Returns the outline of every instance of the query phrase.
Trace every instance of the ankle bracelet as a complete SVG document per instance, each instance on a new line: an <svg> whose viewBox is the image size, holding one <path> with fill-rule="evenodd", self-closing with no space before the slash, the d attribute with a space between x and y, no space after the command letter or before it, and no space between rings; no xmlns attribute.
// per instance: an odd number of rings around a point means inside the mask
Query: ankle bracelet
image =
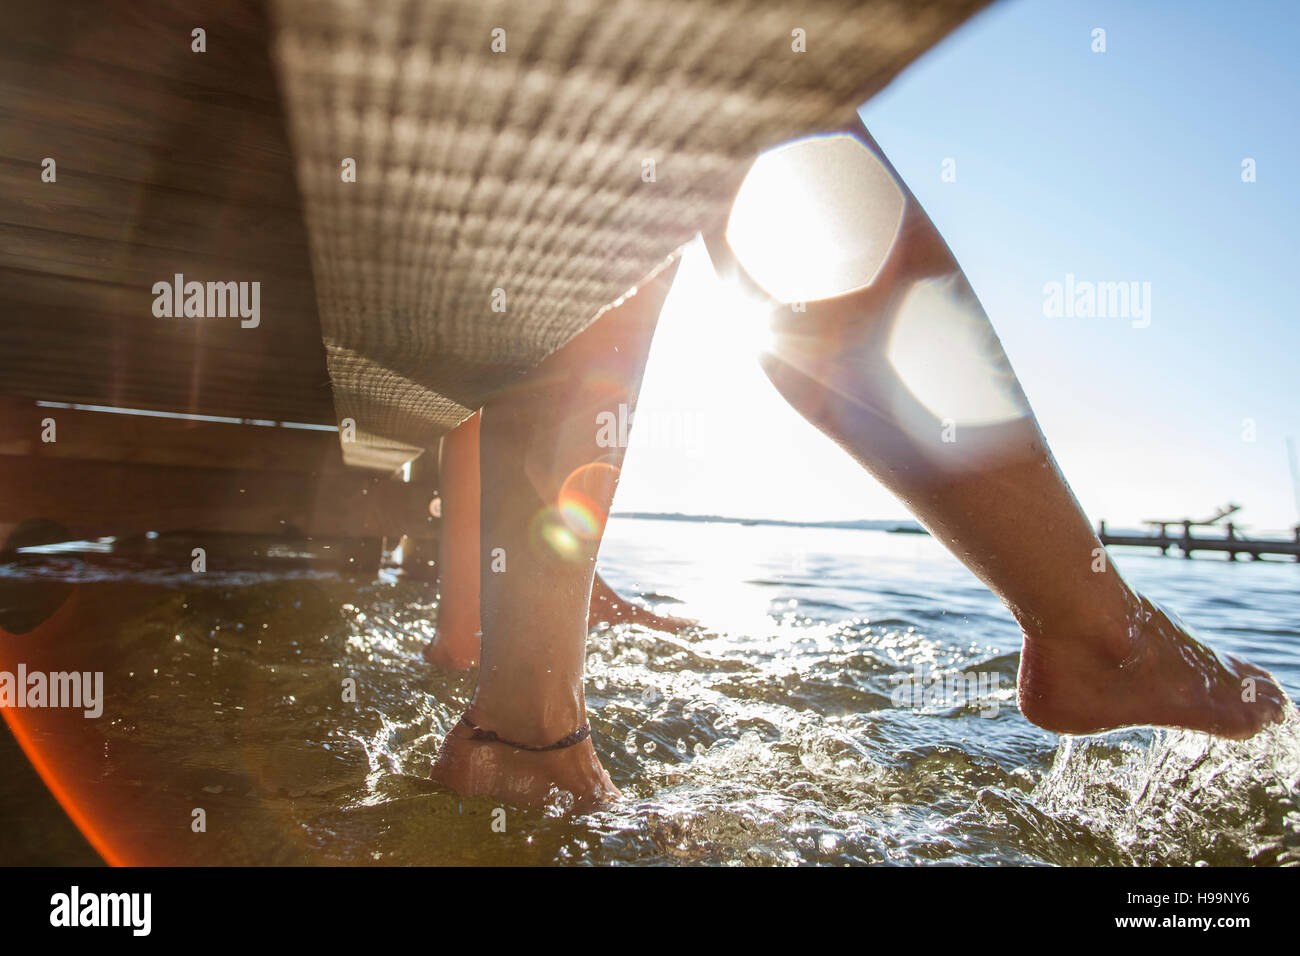
<svg viewBox="0 0 1300 956"><path fill-rule="evenodd" d="M543 752L564 749L577 744L588 738L591 732L589 723L585 722L577 730L556 742L545 746L536 746L524 744L509 740L500 736L494 731L484 729L471 722L467 716L461 716L459 722L467 727L471 732L471 739L501 743L522 750L533 752Z"/></svg>

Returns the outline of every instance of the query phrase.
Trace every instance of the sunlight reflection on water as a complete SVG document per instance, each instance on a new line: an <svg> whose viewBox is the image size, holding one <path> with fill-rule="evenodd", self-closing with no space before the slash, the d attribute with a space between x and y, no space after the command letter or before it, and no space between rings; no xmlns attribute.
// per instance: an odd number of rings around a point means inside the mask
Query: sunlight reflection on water
<svg viewBox="0 0 1300 956"><path fill-rule="evenodd" d="M1300 747L1296 721L1247 743L1210 742L1200 735L1144 730L1061 741L1025 722L1013 703L1019 641L1013 620L978 582L928 537L875 532L637 520L613 517L600 564L611 585L702 622L700 631L676 636L627 625L597 628L588 642L588 697L596 746L626 802L578 820L510 809L506 834L491 831L491 800L461 800L425 779L437 745L470 698L473 676L443 673L421 659L437 613L428 590L396 578L366 584L329 575L213 577L205 587L142 573L81 585L87 606L116 629L115 671L105 675L115 709L86 743L102 767L102 799L122 803L172 862L544 863L675 862L747 863L1026 862L1069 864L1295 862L1300 840ZM1295 565L1173 561L1120 552L1116 560L1137 584L1174 606L1222 650L1251 654L1296 693L1300 672L1293 620ZM996 673L1002 692L994 716L979 717L979 706L897 707L890 700L895 676L920 664L942 671ZM196 793L223 827L221 840L194 841L164 822L194 806ZM357 703L339 703L342 676L358 680Z"/></svg>

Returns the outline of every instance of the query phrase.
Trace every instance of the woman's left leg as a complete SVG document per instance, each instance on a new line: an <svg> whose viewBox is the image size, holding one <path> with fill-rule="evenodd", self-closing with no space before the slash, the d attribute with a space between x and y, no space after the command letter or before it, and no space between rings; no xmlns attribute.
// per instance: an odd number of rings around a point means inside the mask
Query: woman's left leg
<svg viewBox="0 0 1300 956"><path fill-rule="evenodd" d="M652 335L676 267L674 261L509 389L483 407L480 441L481 506L480 553L482 649L477 689L465 719L448 733L433 769L433 778L464 795L483 794L525 805L537 805L564 791L572 808L590 807L618 796L584 730L587 725L583 675L590 598L596 558L625 449L604 441L603 416L635 403Z"/></svg>

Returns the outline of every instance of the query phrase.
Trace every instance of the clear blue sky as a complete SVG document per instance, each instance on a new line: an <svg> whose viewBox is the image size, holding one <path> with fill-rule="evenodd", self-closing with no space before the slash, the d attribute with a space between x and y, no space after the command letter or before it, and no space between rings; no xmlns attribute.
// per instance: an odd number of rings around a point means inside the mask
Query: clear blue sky
<svg viewBox="0 0 1300 956"><path fill-rule="evenodd" d="M1297 521L1284 440L1300 433L1300 322L1295 301L1300 247L1300 3L1076 2L1014 0L994 5L937 47L861 110L865 122L952 247L990 315L1058 459L1089 515L1119 523L1208 512L1229 498L1245 505L1241 520L1259 529L1286 528ZM686 351L700 349L699 289L675 289L647 373L642 409L670 416L685 407L722 419L702 448L638 450L636 430L616 508L813 519L902 516L906 512L830 445L760 392L765 383L734 361L736 403L729 408L717 392L690 393L709 366L692 371ZM1081 280L1150 282L1151 325L1140 329L1124 318L1046 318L1043 285L1071 274ZM1106 53L1092 53L1092 30L1106 30ZM1257 182L1242 183L1241 162L1255 159ZM940 177L946 158L955 160L956 182ZM1253 419L1255 441L1242 439Z"/></svg>

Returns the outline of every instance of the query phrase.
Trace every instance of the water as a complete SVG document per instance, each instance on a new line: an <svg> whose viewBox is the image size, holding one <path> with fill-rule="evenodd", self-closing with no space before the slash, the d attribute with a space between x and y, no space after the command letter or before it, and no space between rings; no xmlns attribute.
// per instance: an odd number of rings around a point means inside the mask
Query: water
<svg viewBox="0 0 1300 956"><path fill-rule="evenodd" d="M701 621L701 629L677 637L629 625L600 628L589 638L587 691L595 744L626 800L618 808L570 820L552 810L506 810L504 834L493 830L495 801L459 798L425 779L439 742L469 701L473 680L426 665L419 652L433 634L437 606L427 589L396 577L359 581L311 571L191 576L150 571L62 572L80 580L73 642L113 647L106 660L107 714L43 745L63 752L106 839L125 859L193 863L747 864L854 863L1223 864L1300 862L1300 718L1245 743L1217 742L1199 734L1141 729L1088 738L1058 738L1025 722L1014 704L1020 635L1006 610L931 538L865 531L615 519L600 557L602 573L622 593L645 593L659 609ZM1241 654L1273 671L1293 697L1300 689L1296 564L1188 561L1120 550L1115 557L1130 581L1177 611L1217 648ZM983 699L893 702L900 673L984 674ZM193 809L206 813L206 833L192 832ZM356 703L342 701L341 686L356 680Z"/></svg>

